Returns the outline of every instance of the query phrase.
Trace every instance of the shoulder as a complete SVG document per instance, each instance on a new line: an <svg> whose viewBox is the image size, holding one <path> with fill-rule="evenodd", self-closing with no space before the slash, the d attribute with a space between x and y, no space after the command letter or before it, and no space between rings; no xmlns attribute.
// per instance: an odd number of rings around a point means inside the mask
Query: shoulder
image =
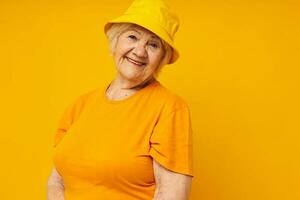
<svg viewBox="0 0 300 200"><path fill-rule="evenodd" d="M97 88L93 88L86 91L76 96L73 101L73 104L79 104L79 105L88 103L90 101L96 97L100 94L100 87L95 87Z"/></svg>
<svg viewBox="0 0 300 200"><path fill-rule="evenodd" d="M176 93L171 89L161 84L159 84L155 92L155 96L156 100L160 102L161 106L162 106L166 109L176 110L179 109L188 108L188 104L185 98L179 94Z"/></svg>
<svg viewBox="0 0 300 200"><path fill-rule="evenodd" d="M69 112L75 115L79 115L86 105L93 101L98 94L99 94L100 90L99 86L98 88L93 88L86 91L74 97L73 99L68 105L65 112Z"/></svg>

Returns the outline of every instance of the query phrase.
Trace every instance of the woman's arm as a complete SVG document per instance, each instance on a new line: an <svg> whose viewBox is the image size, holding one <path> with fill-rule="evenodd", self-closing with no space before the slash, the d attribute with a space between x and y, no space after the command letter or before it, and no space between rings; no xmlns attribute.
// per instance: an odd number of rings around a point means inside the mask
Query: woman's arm
<svg viewBox="0 0 300 200"><path fill-rule="evenodd" d="M192 181L192 177L187 175L185 175L170 171L161 165L156 161L153 158L153 166L156 184L156 188L153 200L188 200L189 198L191 187Z"/></svg>
<svg viewBox="0 0 300 200"><path fill-rule="evenodd" d="M64 200L64 185L62 177L60 176L55 168L56 167L54 167L50 176L49 177L47 185L47 199L50 200Z"/></svg>

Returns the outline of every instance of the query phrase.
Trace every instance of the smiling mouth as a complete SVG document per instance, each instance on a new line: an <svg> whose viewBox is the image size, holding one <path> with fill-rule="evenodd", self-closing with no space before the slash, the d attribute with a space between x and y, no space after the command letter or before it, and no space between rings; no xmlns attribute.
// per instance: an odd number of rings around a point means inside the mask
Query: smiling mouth
<svg viewBox="0 0 300 200"><path fill-rule="evenodd" d="M125 57L127 60L128 61L133 64L139 66L144 66L147 64L145 63L136 61L128 57Z"/></svg>

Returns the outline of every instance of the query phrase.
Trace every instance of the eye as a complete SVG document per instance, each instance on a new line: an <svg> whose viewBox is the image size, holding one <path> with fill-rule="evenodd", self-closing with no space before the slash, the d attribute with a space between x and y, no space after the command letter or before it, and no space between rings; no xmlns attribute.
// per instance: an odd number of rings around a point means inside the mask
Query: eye
<svg viewBox="0 0 300 200"><path fill-rule="evenodd" d="M128 38L135 40L137 39L136 36L132 35L129 35Z"/></svg>
<svg viewBox="0 0 300 200"><path fill-rule="evenodd" d="M155 48L156 49L160 47L155 43L150 43L151 47Z"/></svg>

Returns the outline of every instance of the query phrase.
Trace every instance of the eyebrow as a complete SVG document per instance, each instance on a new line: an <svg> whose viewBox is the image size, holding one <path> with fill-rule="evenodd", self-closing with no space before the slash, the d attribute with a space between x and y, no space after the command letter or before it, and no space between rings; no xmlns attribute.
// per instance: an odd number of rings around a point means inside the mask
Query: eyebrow
<svg viewBox="0 0 300 200"><path fill-rule="evenodd" d="M134 31L140 34L141 36L141 32L135 28L133 28L132 31ZM151 38L153 38L159 40L160 40L157 36L152 34Z"/></svg>

